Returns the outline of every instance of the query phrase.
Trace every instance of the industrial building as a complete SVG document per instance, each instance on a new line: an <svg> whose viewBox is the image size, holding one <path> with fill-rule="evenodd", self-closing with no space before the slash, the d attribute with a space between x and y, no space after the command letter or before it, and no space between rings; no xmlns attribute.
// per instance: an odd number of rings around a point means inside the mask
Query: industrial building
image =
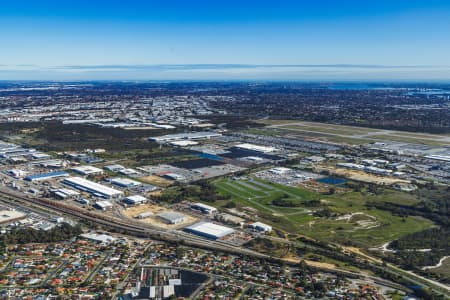
<svg viewBox="0 0 450 300"><path fill-rule="evenodd" d="M290 171L292 171L292 169L284 167L274 167L276 168L269 169L268 172L269 172L276 175L281 175Z"/></svg>
<svg viewBox="0 0 450 300"><path fill-rule="evenodd" d="M53 172L37 174L31 175L24 178L25 180L30 181L42 181L51 179L55 178L66 177L70 175L66 172L62 171L56 171L58 172Z"/></svg>
<svg viewBox="0 0 450 300"><path fill-rule="evenodd" d="M266 233L270 233L272 230L272 226L259 222L255 222L248 225L249 227L258 231L264 232Z"/></svg>
<svg viewBox="0 0 450 300"><path fill-rule="evenodd" d="M177 141L173 141L169 143L174 146L184 147L196 145L199 143L194 141L188 140L175 140Z"/></svg>
<svg viewBox="0 0 450 300"><path fill-rule="evenodd" d="M168 224L178 224L183 222L186 220L186 216L184 214L172 211L165 211L158 214L157 213L157 217L161 219L164 222Z"/></svg>
<svg viewBox="0 0 450 300"><path fill-rule="evenodd" d="M113 208L113 204L110 202L105 200L103 201L97 201L93 206L98 209L105 211L107 210L111 210Z"/></svg>
<svg viewBox="0 0 450 300"><path fill-rule="evenodd" d="M171 180L178 181L183 181L187 179L183 176L183 175L175 173L168 173L161 175L161 177Z"/></svg>
<svg viewBox="0 0 450 300"><path fill-rule="evenodd" d="M235 145L234 147L242 149L256 151L256 152L269 153L277 151L278 149L268 146L263 146L246 143L242 143L242 144Z"/></svg>
<svg viewBox="0 0 450 300"><path fill-rule="evenodd" d="M79 174L84 176L93 175L99 175L103 174L103 170L99 168L92 166L86 165L82 165L84 166L78 166L71 169L73 171Z"/></svg>
<svg viewBox="0 0 450 300"><path fill-rule="evenodd" d="M94 196L108 199L117 197L122 195L124 193L117 190L85 179L80 177L68 177L70 178L65 178L62 182L67 185L75 188L82 191L87 192Z"/></svg>
<svg viewBox="0 0 450 300"><path fill-rule="evenodd" d="M127 169L123 166L118 164L113 164L115 165L110 165L104 166L104 170L105 169L112 172L116 172L120 171L124 169Z"/></svg>
<svg viewBox="0 0 450 300"><path fill-rule="evenodd" d="M183 229L187 232L200 236L210 239L215 240L226 236L232 234L235 230L231 228L223 226L208 222L201 222L194 224Z"/></svg>
<svg viewBox="0 0 450 300"><path fill-rule="evenodd" d="M214 207L200 203L193 203L191 206L192 209L201 211L203 213L207 214L211 214L217 212L217 209Z"/></svg>
<svg viewBox="0 0 450 300"><path fill-rule="evenodd" d="M89 233L84 233L80 235L82 238L96 242L102 244L108 244L115 241L116 239L110 235L105 234Z"/></svg>
<svg viewBox="0 0 450 300"><path fill-rule="evenodd" d="M183 133L176 134L172 134L154 137L150 137L149 140L152 141L160 143L176 141L183 140L193 140L208 139L221 136L221 135L222 134L214 132L205 131L201 132Z"/></svg>
<svg viewBox="0 0 450 300"><path fill-rule="evenodd" d="M117 186L124 188L130 188L141 185L142 183L139 182L128 178L120 178L119 177L111 179L111 183Z"/></svg>
<svg viewBox="0 0 450 300"><path fill-rule="evenodd" d="M143 212L133 217L139 219L144 219L149 217L154 215L153 214L151 211L146 211L148 212Z"/></svg>
<svg viewBox="0 0 450 300"><path fill-rule="evenodd" d="M13 177L18 178L24 177L27 173L25 171L18 169L12 169L7 171L7 174Z"/></svg>
<svg viewBox="0 0 450 300"><path fill-rule="evenodd" d="M125 198L122 200L125 204L132 205L137 205L142 204L147 202L147 198L144 197L139 195L132 195L134 196L129 196Z"/></svg>
<svg viewBox="0 0 450 300"><path fill-rule="evenodd" d="M229 224L237 225L241 227L245 224L245 219L229 214L225 213L215 214L215 219L221 222Z"/></svg>
<svg viewBox="0 0 450 300"><path fill-rule="evenodd" d="M66 188L61 188L54 191L54 195L58 197L59 198L63 199L76 197L80 195L80 193L74 190Z"/></svg>
<svg viewBox="0 0 450 300"><path fill-rule="evenodd" d="M45 153L39 152L35 152L31 154L31 157L34 159L50 159L51 157L51 155Z"/></svg>
<svg viewBox="0 0 450 300"><path fill-rule="evenodd" d="M127 168L120 170L117 172L123 175L129 176L136 175L140 175L141 173L134 169L130 168Z"/></svg>
<svg viewBox="0 0 450 300"><path fill-rule="evenodd" d="M444 161L446 162L450 162L450 155L426 155L425 158L436 160Z"/></svg>

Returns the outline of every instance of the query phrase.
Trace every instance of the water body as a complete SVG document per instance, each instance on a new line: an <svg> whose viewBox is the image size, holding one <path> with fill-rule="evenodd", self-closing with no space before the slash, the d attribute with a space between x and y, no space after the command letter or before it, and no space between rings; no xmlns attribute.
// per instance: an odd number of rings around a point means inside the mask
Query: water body
<svg viewBox="0 0 450 300"><path fill-rule="evenodd" d="M326 177L316 180L316 181L324 184L333 185L341 185L345 183L346 183L347 180L343 178L335 177Z"/></svg>

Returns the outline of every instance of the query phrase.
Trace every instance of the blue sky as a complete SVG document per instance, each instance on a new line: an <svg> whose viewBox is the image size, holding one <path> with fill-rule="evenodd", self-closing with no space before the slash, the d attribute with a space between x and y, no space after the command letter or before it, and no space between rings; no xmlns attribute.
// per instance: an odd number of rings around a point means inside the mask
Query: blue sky
<svg viewBox="0 0 450 300"><path fill-rule="evenodd" d="M0 2L0 79L62 79L67 80L106 79L193 79L354 80L450 80L450 0L432 0L322 1L280 1L215 0L203 1L100 0L54 1L46 0L34 1L16 0Z"/></svg>

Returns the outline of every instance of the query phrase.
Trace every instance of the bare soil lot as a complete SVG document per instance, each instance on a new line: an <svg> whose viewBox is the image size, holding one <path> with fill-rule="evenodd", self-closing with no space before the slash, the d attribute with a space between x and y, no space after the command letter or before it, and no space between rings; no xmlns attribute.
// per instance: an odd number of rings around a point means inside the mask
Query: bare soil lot
<svg viewBox="0 0 450 300"><path fill-rule="evenodd" d="M177 224L166 224L160 219L155 215L161 212L169 210L164 207L152 204L143 204L145 205L140 205L128 208L123 210L122 214L129 218L134 218L138 215L142 213L149 212L153 213L153 215L147 218L141 219L134 219L141 222L162 228L175 229L181 228L191 224L197 221L197 219L191 216L185 214L186 218L184 222Z"/></svg>
<svg viewBox="0 0 450 300"><path fill-rule="evenodd" d="M396 178L384 176L379 176L360 171L344 169L331 167L317 167L315 171L319 172L322 170L329 170L330 174L347 178L352 180L381 185L391 185L397 183L409 183L409 181Z"/></svg>
<svg viewBox="0 0 450 300"><path fill-rule="evenodd" d="M173 182L169 180L162 178L158 176L151 175L151 176L142 177L138 178L142 182L150 184L161 187L166 187L170 186Z"/></svg>

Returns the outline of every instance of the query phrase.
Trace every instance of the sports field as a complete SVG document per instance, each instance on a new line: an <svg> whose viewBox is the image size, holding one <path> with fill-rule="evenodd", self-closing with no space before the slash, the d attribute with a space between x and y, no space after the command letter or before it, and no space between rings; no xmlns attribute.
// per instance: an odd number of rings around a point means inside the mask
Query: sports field
<svg viewBox="0 0 450 300"><path fill-rule="evenodd" d="M381 195L370 195L359 192L349 192L331 195L324 195L306 190L301 188L289 187L268 182L253 178L245 179L220 179L213 182L219 193L230 196L233 202L242 207L248 206L259 210L258 216L264 221L271 224L276 228L283 230L287 233L293 233L302 234L323 240L346 241L351 241L363 247L377 246L409 233L420 231L433 225L430 221L420 218L413 217L403 218L393 215L389 212L366 207L366 203L372 201L385 201L407 205L415 204L418 200L407 194L386 189ZM313 211L326 210L330 213L325 216L313 215ZM284 206L273 205L276 199Z"/></svg>

